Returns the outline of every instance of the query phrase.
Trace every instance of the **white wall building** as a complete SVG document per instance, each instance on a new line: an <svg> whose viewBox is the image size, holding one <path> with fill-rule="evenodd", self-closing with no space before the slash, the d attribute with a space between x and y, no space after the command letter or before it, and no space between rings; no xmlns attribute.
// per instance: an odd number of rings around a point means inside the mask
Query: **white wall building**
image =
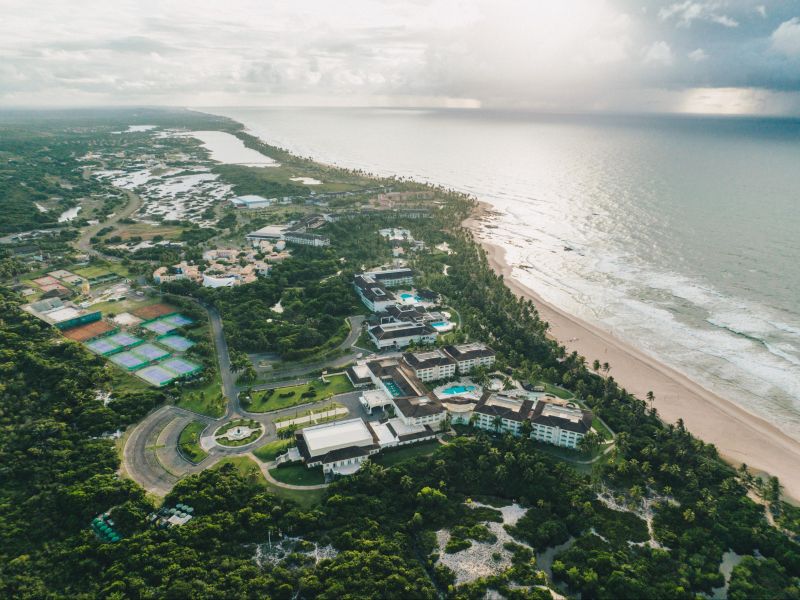
<svg viewBox="0 0 800 600"><path fill-rule="evenodd" d="M434 328L429 325L403 322L392 322L371 327L368 331L369 336L379 349L392 348L403 348L412 343L434 343L439 333Z"/></svg>
<svg viewBox="0 0 800 600"><path fill-rule="evenodd" d="M403 354L403 360L412 370L417 378L424 382L435 381L455 376L456 372L456 361L439 348L434 350L425 352L407 353Z"/></svg>
<svg viewBox="0 0 800 600"><path fill-rule="evenodd" d="M447 346L443 349L448 355L456 361L459 374L464 374L468 373L473 369L479 367L489 367L494 364L496 358L494 351L485 344L478 342L473 343Z"/></svg>

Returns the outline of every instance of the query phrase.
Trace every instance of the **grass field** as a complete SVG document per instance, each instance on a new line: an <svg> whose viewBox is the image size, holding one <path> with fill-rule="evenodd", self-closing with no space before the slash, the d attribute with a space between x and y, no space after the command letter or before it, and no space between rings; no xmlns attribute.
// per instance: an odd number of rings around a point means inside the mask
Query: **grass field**
<svg viewBox="0 0 800 600"><path fill-rule="evenodd" d="M267 443L253 451L253 453L257 458L263 462L271 462L279 455L284 453L288 448L294 445L294 439L283 439Z"/></svg>
<svg viewBox="0 0 800 600"><path fill-rule="evenodd" d="M315 485L325 483L324 477L321 467L310 469L300 464L295 464L272 469L269 472L272 477L278 481L289 484L303 486Z"/></svg>
<svg viewBox="0 0 800 600"><path fill-rule="evenodd" d="M440 445L438 441L433 440L427 442L386 450L370 458L376 463L385 466L392 466L411 459L432 454Z"/></svg>
<svg viewBox="0 0 800 600"><path fill-rule="evenodd" d="M251 412L265 412L277 410L312 402L318 402L326 399L334 395L352 391L353 387L345 375L336 375L328 378L327 382L315 380L306 384L281 388L253 393L253 401L247 409ZM313 396L303 397L304 394L313 391L317 393Z"/></svg>
<svg viewBox="0 0 800 600"><path fill-rule="evenodd" d="M139 308L160 302L159 298L146 297L139 300L125 298L124 300L103 302L91 305L88 310L103 312L104 316L110 313L117 315L124 312L130 312Z"/></svg>
<svg viewBox="0 0 800 600"><path fill-rule="evenodd" d="M217 373L209 383L199 387L189 386L181 388L181 396L177 402L176 405L187 410L214 417L219 417L224 414L225 406L225 400L222 393L221 379Z"/></svg>
<svg viewBox="0 0 800 600"><path fill-rule="evenodd" d="M602 436L604 440L610 440L614 438L610 430L595 416L592 423L592 427Z"/></svg>
<svg viewBox="0 0 800 600"><path fill-rule="evenodd" d="M166 239L177 239L182 232L182 228L178 226L155 225L151 225L144 223L133 223L131 224L124 224L118 225L118 229L110 234L110 236L120 236L123 240L127 240L133 237L140 237L144 240L150 240L158 235Z"/></svg>
<svg viewBox="0 0 800 600"><path fill-rule="evenodd" d="M178 445L181 452L186 458L195 463L199 463L209 455L200 447L199 442L201 433L206 427L205 423L198 421L192 421L182 430L179 438Z"/></svg>

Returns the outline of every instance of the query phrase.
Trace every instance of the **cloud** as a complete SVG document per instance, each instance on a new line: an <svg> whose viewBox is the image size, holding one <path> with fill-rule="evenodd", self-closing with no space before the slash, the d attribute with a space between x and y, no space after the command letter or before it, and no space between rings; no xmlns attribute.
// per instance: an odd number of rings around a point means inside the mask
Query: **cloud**
<svg viewBox="0 0 800 600"><path fill-rule="evenodd" d="M686 55L691 61L696 62L701 62L707 60L708 55L703 48L697 48Z"/></svg>
<svg viewBox="0 0 800 600"><path fill-rule="evenodd" d="M763 5L759 5L755 7L756 12L763 18L767 18L767 11L765 6Z"/></svg>
<svg viewBox="0 0 800 600"><path fill-rule="evenodd" d="M671 66L674 61L673 53L668 43L662 41L655 42L645 50L643 61L646 64L652 64L666 66Z"/></svg>
<svg viewBox="0 0 800 600"><path fill-rule="evenodd" d="M774 50L788 57L800 57L800 18L796 17L780 24L776 30L771 34L772 47Z"/></svg>
<svg viewBox="0 0 800 600"><path fill-rule="evenodd" d="M0 30L0 105L65 104L171 104L175 105L350 104L408 105L416 101L432 105L531 108L545 110L627 110L653 103L661 110L680 109L684 92L697 88L763 89L765 94L800 92L800 69L796 68L798 22L788 5L770 4L769 15L746 0L565 0L527 3L522 0L308 0L226 0L225 4L209 0L82 0L73 4L56 0L4 0ZM756 106L794 106L790 101Z"/></svg>
<svg viewBox="0 0 800 600"><path fill-rule="evenodd" d="M667 21L675 18L679 27L690 27L693 22L698 20L716 23L731 28L738 27L739 23L734 19L717 11L720 6L718 2L695 2L688 0L681 3L675 3L660 9L658 15L662 21Z"/></svg>

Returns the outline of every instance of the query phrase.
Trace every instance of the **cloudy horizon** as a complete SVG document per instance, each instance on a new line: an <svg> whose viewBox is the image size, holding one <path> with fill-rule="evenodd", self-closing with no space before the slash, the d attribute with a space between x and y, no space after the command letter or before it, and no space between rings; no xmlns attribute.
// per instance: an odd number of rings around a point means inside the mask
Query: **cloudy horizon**
<svg viewBox="0 0 800 600"><path fill-rule="evenodd" d="M231 0L223 5L211 2L73 2L2 0L0 7L0 107L134 105L211 106L404 106L514 108L553 111L613 111L800 115L800 3L729 0L637 2L632 0L562 0L557 3L531 3L520 0L387 0L379 3L359 0L262 3L251 0Z"/></svg>

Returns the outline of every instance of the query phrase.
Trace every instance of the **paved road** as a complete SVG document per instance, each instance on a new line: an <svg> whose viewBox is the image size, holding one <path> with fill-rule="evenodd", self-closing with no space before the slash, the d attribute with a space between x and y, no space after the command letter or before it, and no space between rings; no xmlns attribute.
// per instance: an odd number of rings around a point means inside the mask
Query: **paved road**
<svg viewBox="0 0 800 600"><path fill-rule="evenodd" d="M319 402L305 404L267 413L251 413L243 410L239 402L237 385L231 367L229 350L225 339L221 317L215 308L203 305L208 314L212 332L224 394L228 400L225 415L218 419L195 413L172 405L164 406L151 413L137 425L129 437L123 451L124 467L129 476L149 491L160 496L166 495L181 477L207 469L228 456L246 455L251 456L253 448L278 439L275 421L282 418L294 416ZM224 447L212 443L206 458L197 464L188 461L177 450L178 439L183 428L194 420L207 424L202 437L211 436L215 430L225 422L239 416L256 420L264 426L265 433L258 441L243 447ZM383 416L380 411L368 416L359 401L360 392L354 391L331 398L346 407L351 416L361 416L367 420L375 420ZM338 348L345 349L353 345L360 335L363 316L348 317L352 331ZM343 359L350 361L351 357L341 357L333 361L325 362L319 367L308 365L303 366L312 370L333 365ZM306 383L307 378L287 383ZM287 385L286 381L265 386ZM268 469L261 468L268 480ZM267 389L262 385L255 389Z"/></svg>

